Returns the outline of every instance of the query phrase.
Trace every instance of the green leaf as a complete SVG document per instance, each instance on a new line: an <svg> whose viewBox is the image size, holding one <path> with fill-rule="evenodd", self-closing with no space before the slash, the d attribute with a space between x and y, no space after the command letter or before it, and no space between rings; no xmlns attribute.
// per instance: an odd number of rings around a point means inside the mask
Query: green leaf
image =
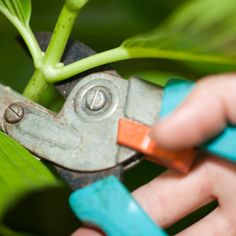
<svg viewBox="0 0 236 236"><path fill-rule="evenodd" d="M189 61L200 61L215 62L224 64L236 64L236 13L235 15L236 4L236 0L195 0L193 1L189 1L178 10L165 22L160 26L149 33L126 40L122 45L129 53L131 57L152 57L156 57L174 59L179 59Z"/></svg>
<svg viewBox="0 0 236 236"><path fill-rule="evenodd" d="M29 0L0 0L0 11L4 14L12 21L19 21L23 24L25 25L29 25L30 18L31 14L31 1Z"/></svg>
<svg viewBox="0 0 236 236"><path fill-rule="evenodd" d="M4 134L0 132L0 164L1 168L0 175L0 220L9 207L17 201L22 197L29 193L33 191L39 190L48 187L59 186L59 182L49 170L38 160L30 153L19 144Z"/></svg>
<svg viewBox="0 0 236 236"><path fill-rule="evenodd" d="M29 0L0 0L0 12L2 12L15 27L21 35L25 42L28 47L33 59L35 65L39 65L42 54L41 50L29 25L31 14L31 1Z"/></svg>

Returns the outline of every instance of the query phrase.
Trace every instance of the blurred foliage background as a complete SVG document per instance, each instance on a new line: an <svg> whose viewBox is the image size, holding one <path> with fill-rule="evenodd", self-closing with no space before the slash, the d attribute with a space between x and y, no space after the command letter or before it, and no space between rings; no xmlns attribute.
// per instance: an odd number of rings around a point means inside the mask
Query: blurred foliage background
<svg viewBox="0 0 236 236"><path fill-rule="evenodd" d="M98 52L117 46L126 38L136 34L145 32L155 27L169 14L185 0L167 0L163 1L151 0L146 1L140 0L91 0L87 6L82 11L71 38L78 39L87 44ZM17 206L13 206L5 218L5 224L15 230L28 232L33 235L52 235L63 236L68 235L79 226L78 222L70 211L67 205L67 200L70 190L66 187L62 189L52 189L34 194L26 199L22 199ZM1 14L0 19L0 53L1 83L8 85L21 93L34 70L30 59L16 42L15 38L17 33L11 24ZM185 63L175 62L170 62L166 60L144 59L146 60L127 61L115 63L114 66L123 76L127 77L133 74L141 74L147 76L160 76L164 77L172 75L181 75L190 78L194 78L211 72L211 68L207 67L200 74L196 68L203 67L205 65L195 64L188 68ZM63 3L62 0L47 1L43 0L38 1L32 0L33 10L31 25L35 32L42 31L52 31ZM147 162L143 162L142 164L125 174L125 184L132 190L148 181L161 173L164 169ZM193 222L206 213L206 209L202 209L189 218L168 231L172 234L182 229L181 228ZM215 207L215 202L207 209L211 209ZM219 68L218 70L226 70L226 68Z"/></svg>

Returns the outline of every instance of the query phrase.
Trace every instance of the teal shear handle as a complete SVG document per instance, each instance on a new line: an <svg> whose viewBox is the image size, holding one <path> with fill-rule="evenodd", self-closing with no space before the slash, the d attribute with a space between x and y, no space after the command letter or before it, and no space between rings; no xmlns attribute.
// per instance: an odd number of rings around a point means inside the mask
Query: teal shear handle
<svg viewBox="0 0 236 236"><path fill-rule="evenodd" d="M164 118L174 111L186 98L190 93L195 86L194 82L184 80L172 79L166 85L164 92L161 110L160 113L160 117ZM203 149L223 158L227 159L231 161L236 162L236 127L234 126L228 125L218 136L200 146L203 148Z"/></svg>
<svg viewBox="0 0 236 236"><path fill-rule="evenodd" d="M69 203L76 216L85 224L102 229L105 234L109 236L167 236L167 234L152 221L134 199L128 191L116 177L111 176L104 179L102 179L82 189L76 191L70 196Z"/></svg>

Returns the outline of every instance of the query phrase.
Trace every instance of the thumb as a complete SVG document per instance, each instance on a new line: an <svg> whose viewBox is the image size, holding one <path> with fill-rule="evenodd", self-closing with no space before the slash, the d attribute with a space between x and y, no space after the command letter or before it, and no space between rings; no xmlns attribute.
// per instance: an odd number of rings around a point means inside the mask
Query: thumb
<svg viewBox="0 0 236 236"><path fill-rule="evenodd" d="M213 137L223 130L227 123L236 124L236 74L226 74L222 75L211 76L201 80L197 83L191 94L187 98L179 108L169 116L161 121L155 124L153 132L159 144L164 147L172 149L180 149L194 146L203 142Z"/></svg>

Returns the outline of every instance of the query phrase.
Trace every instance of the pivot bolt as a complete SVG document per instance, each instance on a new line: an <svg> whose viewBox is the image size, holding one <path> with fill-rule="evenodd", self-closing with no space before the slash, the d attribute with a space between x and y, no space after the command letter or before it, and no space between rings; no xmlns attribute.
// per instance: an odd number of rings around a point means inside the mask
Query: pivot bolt
<svg viewBox="0 0 236 236"><path fill-rule="evenodd" d="M106 94L105 93L101 87L92 87L85 95L85 103L87 108L92 111L98 111L102 109L106 104L107 100Z"/></svg>
<svg viewBox="0 0 236 236"><path fill-rule="evenodd" d="M13 103L15 104L12 104L6 109L4 117L7 122L11 124L15 124L21 120L23 118L24 114L24 110L22 106L17 103Z"/></svg>

